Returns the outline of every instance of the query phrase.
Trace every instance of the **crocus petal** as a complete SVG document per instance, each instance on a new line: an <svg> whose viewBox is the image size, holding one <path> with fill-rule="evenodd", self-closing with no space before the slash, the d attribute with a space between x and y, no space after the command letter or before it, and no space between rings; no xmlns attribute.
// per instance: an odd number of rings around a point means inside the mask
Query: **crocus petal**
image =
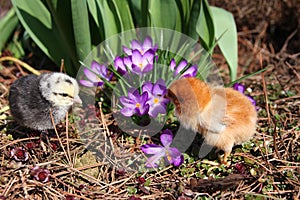
<svg viewBox="0 0 300 200"><path fill-rule="evenodd" d="M156 52L158 48L158 44L157 44L151 49L155 52Z"/></svg>
<svg viewBox="0 0 300 200"><path fill-rule="evenodd" d="M239 91L239 92L244 94L245 90L245 86L241 84L237 83L236 82L233 86L233 89Z"/></svg>
<svg viewBox="0 0 300 200"><path fill-rule="evenodd" d="M84 73L89 80L95 83L95 82L99 82L99 79L95 73L86 68L84 69Z"/></svg>
<svg viewBox="0 0 300 200"><path fill-rule="evenodd" d="M135 40L132 40L131 43L131 47L134 51L134 49L141 50L142 48L142 47L139 41Z"/></svg>
<svg viewBox="0 0 300 200"><path fill-rule="evenodd" d="M143 54L143 61L145 64L148 63L152 64L153 63L154 53L152 50L149 50Z"/></svg>
<svg viewBox="0 0 300 200"><path fill-rule="evenodd" d="M142 46L144 50L145 49L147 50L151 48L152 48L152 41L151 37L147 36L144 41Z"/></svg>
<svg viewBox="0 0 300 200"><path fill-rule="evenodd" d="M170 164L173 164L174 166L178 166L182 164L184 160L184 158L181 152L176 148L169 148L168 151L169 155L171 159L169 160L168 160Z"/></svg>
<svg viewBox="0 0 300 200"><path fill-rule="evenodd" d="M175 159L174 158L173 165L177 167L181 165L184 161L184 157L182 154L181 156Z"/></svg>
<svg viewBox="0 0 300 200"><path fill-rule="evenodd" d="M176 63L174 59L172 59L170 63L170 67L173 72L176 66Z"/></svg>
<svg viewBox="0 0 300 200"><path fill-rule="evenodd" d="M164 80L160 78L160 80L159 78L156 82L157 85L160 85L166 87L165 82Z"/></svg>
<svg viewBox="0 0 300 200"><path fill-rule="evenodd" d="M136 114L139 116L141 116L147 113L148 113L149 109L150 106L147 104L143 105L142 105L138 108L136 108Z"/></svg>
<svg viewBox="0 0 300 200"><path fill-rule="evenodd" d="M117 71L123 75L126 71L126 68L123 62L123 59L121 57L117 56L114 61L114 66L116 70L119 70Z"/></svg>
<svg viewBox="0 0 300 200"><path fill-rule="evenodd" d="M128 93L126 98L128 99L128 103L130 101L132 103L136 102L137 100L136 94L135 96L133 93L129 92Z"/></svg>
<svg viewBox="0 0 300 200"><path fill-rule="evenodd" d="M132 63L136 65L140 65L138 64L142 63L143 59L141 58L143 58L139 51L137 50L133 50L132 55Z"/></svg>
<svg viewBox="0 0 300 200"><path fill-rule="evenodd" d="M161 79L159 79L154 85L153 88L153 94L156 95L163 95L165 94L167 90L163 80ZM163 81L161 82L160 80L161 80Z"/></svg>
<svg viewBox="0 0 300 200"><path fill-rule="evenodd" d="M187 65L188 64L186 60L182 60L177 67L175 71L176 71L177 74L181 72Z"/></svg>
<svg viewBox="0 0 300 200"><path fill-rule="evenodd" d="M149 110L149 116L153 117L153 118L157 117L157 116L159 113L164 114L166 113L166 108L164 106L160 105L155 105L157 106L153 106L152 109Z"/></svg>
<svg viewBox="0 0 300 200"><path fill-rule="evenodd" d="M141 100L142 102L146 102L148 99L148 92L143 92L141 96Z"/></svg>
<svg viewBox="0 0 300 200"><path fill-rule="evenodd" d="M100 64L94 60L93 60L91 64L91 68L93 71L97 71L97 70L100 66Z"/></svg>
<svg viewBox="0 0 300 200"><path fill-rule="evenodd" d="M102 77L106 78L108 74L108 70L106 66L105 65L101 65L97 67L97 73L98 71L101 76L102 74Z"/></svg>
<svg viewBox="0 0 300 200"><path fill-rule="evenodd" d="M197 73L197 68L194 66L192 66L188 68L182 75L182 77L188 78L189 77L195 77Z"/></svg>
<svg viewBox="0 0 300 200"><path fill-rule="evenodd" d="M112 73L111 72L109 76L107 76L106 80L110 81L112 78L114 74Z"/></svg>
<svg viewBox="0 0 300 200"><path fill-rule="evenodd" d="M246 95L253 105L256 106L256 102L253 97L249 96L251 95Z"/></svg>
<svg viewBox="0 0 300 200"><path fill-rule="evenodd" d="M141 70L140 66L133 64L132 65L132 72L136 74L141 74Z"/></svg>
<svg viewBox="0 0 300 200"><path fill-rule="evenodd" d="M162 157L163 159L164 155L165 154L156 154L158 155L154 155L148 158L145 164L146 167L151 168L157 168L158 166L158 164Z"/></svg>
<svg viewBox="0 0 300 200"><path fill-rule="evenodd" d="M134 109L135 107L135 103L136 103L135 99L128 98L124 96L122 96L121 98L120 96L120 101L125 107Z"/></svg>
<svg viewBox="0 0 300 200"><path fill-rule="evenodd" d="M142 87L142 91L145 92L151 93L152 92L153 84L150 82L148 81L144 83Z"/></svg>
<svg viewBox="0 0 300 200"><path fill-rule="evenodd" d="M131 62L131 57L125 57L124 56L123 61L127 68L131 69L132 61Z"/></svg>
<svg viewBox="0 0 300 200"><path fill-rule="evenodd" d="M84 86L87 87L95 87L94 83L88 80L79 80L79 83Z"/></svg>
<svg viewBox="0 0 300 200"><path fill-rule="evenodd" d="M172 132L168 129L167 129L163 131L160 137L161 142L163 146L168 147L169 147L173 140L173 136Z"/></svg>
<svg viewBox="0 0 300 200"><path fill-rule="evenodd" d="M123 108L120 110L121 114L122 114L127 117L131 117L134 113L134 109L128 108Z"/></svg>
<svg viewBox="0 0 300 200"><path fill-rule="evenodd" d="M170 102L170 99L164 97L160 100L161 102L161 104L166 104Z"/></svg>
<svg viewBox="0 0 300 200"><path fill-rule="evenodd" d="M132 88L133 90L132 89L132 93L135 97L139 97L143 95L140 95L140 91L138 89L134 88Z"/></svg>
<svg viewBox="0 0 300 200"><path fill-rule="evenodd" d="M139 148L146 154L157 154L162 152L163 150L164 152L164 147L154 144L147 144L143 145Z"/></svg>
<svg viewBox="0 0 300 200"><path fill-rule="evenodd" d="M123 51L128 55L132 55L132 50L129 48L125 46L123 46Z"/></svg>
<svg viewBox="0 0 300 200"><path fill-rule="evenodd" d="M143 68L142 73L146 73L151 71L153 68L153 64L148 64Z"/></svg>
<svg viewBox="0 0 300 200"><path fill-rule="evenodd" d="M124 65L123 63L123 59L121 57L117 56L114 61L114 64L116 68L118 68Z"/></svg>

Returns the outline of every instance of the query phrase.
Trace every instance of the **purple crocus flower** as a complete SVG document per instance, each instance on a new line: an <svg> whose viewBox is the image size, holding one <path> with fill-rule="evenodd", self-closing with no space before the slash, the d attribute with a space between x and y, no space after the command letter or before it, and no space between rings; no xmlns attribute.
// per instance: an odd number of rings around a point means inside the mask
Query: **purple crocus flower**
<svg viewBox="0 0 300 200"><path fill-rule="evenodd" d="M233 89L238 91L243 94L244 94L245 90L245 86L241 84L237 83L236 82L233 86Z"/></svg>
<svg viewBox="0 0 300 200"><path fill-rule="evenodd" d="M131 57L126 57L122 58L118 56L117 56L114 61L114 66L118 72L122 75L126 74L128 70L132 71L132 64Z"/></svg>
<svg viewBox="0 0 300 200"><path fill-rule="evenodd" d="M110 81L112 78L113 74L111 73L109 73L108 68L104 65L103 64L101 65L97 62L93 60L91 64L91 68L90 69L86 68L83 71L88 80L80 80L79 82L84 86L89 87L93 87L98 86L100 87L104 85L104 83L101 79L100 76L108 81Z"/></svg>
<svg viewBox="0 0 300 200"><path fill-rule="evenodd" d="M174 59L172 59L170 63L171 72L172 71L174 71L174 77L178 75L179 74L181 74L180 78L182 78L195 77L197 73L198 70L197 65L195 65L191 66L184 71L183 73L183 71L186 67L188 63L186 60L182 60L178 65L176 68L176 63Z"/></svg>
<svg viewBox="0 0 300 200"><path fill-rule="evenodd" d="M133 49L131 58L132 64L132 72L136 74L140 74L141 75L150 71L153 69L154 56L155 56L153 51L151 50L149 50L143 54L141 54L139 50L134 50Z"/></svg>
<svg viewBox="0 0 300 200"><path fill-rule="evenodd" d="M243 94L245 93L245 86L241 84L237 83L236 82L233 86L233 89L238 91ZM256 110L258 110L258 107L256 107L256 102L252 96L248 95L246 95L253 105L255 106Z"/></svg>
<svg viewBox="0 0 300 200"><path fill-rule="evenodd" d="M256 110L258 110L258 107L256 106L256 102L252 96L248 95L246 95L252 104L255 106Z"/></svg>
<svg viewBox="0 0 300 200"><path fill-rule="evenodd" d="M139 89L136 89L132 88L128 90L128 96L121 96L120 98L120 102L124 105L124 109L123 107L120 112L125 116L127 117L131 117L132 115L136 114L139 116L141 116L149 112L149 106L147 103L148 98L148 94L147 92L143 92L141 96L138 90Z"/></svg>
<svg viewBox="0 0 300 200"><path fill-rule="evenodd" d="M164 96L167 92L167 87L166 89L165 82L161 79L160 79L154 84L153 84L150 82L145 82L142 87L142 91L145 92L147 92L149 97L148 103L150 107L149 110L149 116L153 117L157 117L158 113L165 114L166 112L166 106L169 101L168 99L164 98Z"/></svg>
<svg viewBox="0 0 300 200"><path fill-rule="evenodd" d="M172 133L168 128L161 133L160 140L163 146L158 145L154 144L146 144L141 146L141 150L146 154L153 154L147 160L145 165L147 166L145 167L153 168L158 167L159 162L163 157L169 164L173 164L175 166L179 166L183 163L184 159L183 155L182 154L177 148L171 147L170 146L173 140L173 135Z"/></svg>
<svg viewBox="0 0 300 200"><path fill-rule="evenodd" d="M142 44L141 42L140 42L136 40L132 40L131 43L131 49L127 47L123 46L123 51L129 56L133 54L133 50L138 50L140 53L142 55L148 51L149 50L153 51L155 53L157 49L157 43L154 47L152 41L152 40L150 36L147 36Z"/></svg>

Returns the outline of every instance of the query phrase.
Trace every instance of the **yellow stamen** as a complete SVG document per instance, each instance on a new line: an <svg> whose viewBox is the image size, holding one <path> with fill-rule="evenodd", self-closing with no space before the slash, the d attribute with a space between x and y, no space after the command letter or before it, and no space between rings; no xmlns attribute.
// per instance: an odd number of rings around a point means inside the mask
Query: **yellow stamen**
<svg viewBox="0 0 300 200"><path fill-rule="evenodd" d="M156 104L160 101L159 100L158 98L154 98L154 104Z"/></svg>
<svg viewBox="0 0 300 200"><path fill-rule="evenodd" d="M166 156L169 162L170 161L171 161L172 158L171 157L168 151L166 151Z"/></svg>
<svg viewBox="0 0 300 200"><path fill-rule="evenodd" d="M141 62L139 65L140 68L143 68L141 67L143 66Z"/></svg>
<svg viewBox="0 0 300 200"><path fill-rule="evenodd" d="M140 107L140 103L136 103L136 107L139 108Z"/></svg>

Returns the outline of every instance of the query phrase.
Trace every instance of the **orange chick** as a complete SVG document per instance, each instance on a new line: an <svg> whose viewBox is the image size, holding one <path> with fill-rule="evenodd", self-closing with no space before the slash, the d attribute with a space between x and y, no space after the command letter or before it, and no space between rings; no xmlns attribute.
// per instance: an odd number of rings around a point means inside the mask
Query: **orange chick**
<svg viewBox="0 0 300 200"><path fill-rule="evenodd" d="M200 133L204 138L206 143L219 149L224 151L224 155L222 163L227 164L227 160L235 144L240 144L250 139L254 134L256 129L257 113L255 108L247 97L241 93L230 88L216 87L211 86L196 78L183 78L173 82L169 88L166 97L170 99L175 106L175 114L180 122L184 127Z"/></svg>

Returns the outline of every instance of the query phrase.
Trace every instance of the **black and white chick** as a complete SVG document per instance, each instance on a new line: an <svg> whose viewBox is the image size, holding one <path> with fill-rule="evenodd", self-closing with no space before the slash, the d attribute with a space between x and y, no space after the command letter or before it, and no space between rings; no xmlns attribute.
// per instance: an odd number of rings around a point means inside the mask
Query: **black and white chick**
<svg viewBox="0 0 300 200"><path fill-rule="evenodd" d="M63 73L53 72L55 73L44 73L39 76L33 74L22 77L14 82L10 87L9 98L9 104L11 113L15 120L21 125L37 130L41 130L54 129L51 114L52 113L55 125L65 118L66 114L74 103L81 103L81 100L79 96L79 88L75 79Z"/></svg>

